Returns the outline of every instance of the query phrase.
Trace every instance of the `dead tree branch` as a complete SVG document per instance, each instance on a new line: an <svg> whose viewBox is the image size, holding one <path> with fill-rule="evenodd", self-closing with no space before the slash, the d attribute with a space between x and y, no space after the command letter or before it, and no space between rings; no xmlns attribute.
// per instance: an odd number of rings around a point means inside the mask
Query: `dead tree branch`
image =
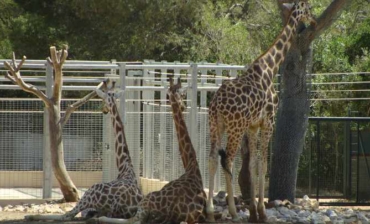
<svg viewBox="0 0 370 224"><path fill-rule="evenodd" d="M93 91L84 97L72 104L68 106L68 107L65 112L64 116L61 118L59 122L62 126L63 127L68 121L72 113L81 106L94 97L98 95L97 94L95 90ZM97 87L97 89L101 89L102 85L103 87L103 82L101 82Z"/></svg>
<svg viewBox="0 0 370 224"><path fill-rule="evenodd" d="M53 67L55 72L54 76L54 80L53 99L57 102L61 101L60 100L62 87L63 83L62 78L63 75L62 70L63 65L68 55L67 48L66 44L61 51L57 51L55 46L51 47L50 46L50 50L51 58L46 59Z"/></svg>
<svg viewBox="0 0 370 224"><path fill-rule="evenodd" d="M48 108L50 105L50 101L47 97L44 92L40 91L35 85L25 83L22 78L20 72L20 70L26 59L24 55L21 61L18 66L15 58L15 54L13 51L13 56L11 65L10 63L6 61L5 60L4 65L8 70L8 71L5 76L7 78L12 82L17 85L23 90L32 94L40 98L45 104Z"/></svg>

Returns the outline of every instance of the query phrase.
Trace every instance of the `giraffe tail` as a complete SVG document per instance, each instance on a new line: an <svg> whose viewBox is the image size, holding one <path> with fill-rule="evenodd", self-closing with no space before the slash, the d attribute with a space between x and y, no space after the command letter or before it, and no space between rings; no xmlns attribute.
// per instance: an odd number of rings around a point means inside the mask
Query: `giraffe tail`
<svg viewBox="0 0 370 224"><path fill-rule="evenodd" d="M221 158L220 160L222 168L223 168L226 173L230 174L231 177L232 175L232 174L230 170L229 169L226 164L227 156L226 151L223 149L221 149L218 151Z"/></svg>

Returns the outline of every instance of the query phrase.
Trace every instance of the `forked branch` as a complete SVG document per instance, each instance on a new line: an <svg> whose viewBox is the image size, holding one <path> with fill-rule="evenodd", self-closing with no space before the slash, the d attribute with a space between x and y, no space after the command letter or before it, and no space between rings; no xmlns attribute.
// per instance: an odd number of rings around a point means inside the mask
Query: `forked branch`
<svg viewBox="0 0 370 224"><path fill-rule="evenodd" d="M8 71L5 76L7 78L15 84L19 86L23 90L25 91L33 94L40 98L45 104L47 106L51 105L50 104L50 99L41 91L35 86L34 85L25 83L21 76L20 71L20 70L26 59L26 56L24 56L19 64L18 65L15 58L15 54L13 51L13 56L11 65L10 63L6 61L5 60L4 65L8 70Z"/></svg>
<svg viewBox="0 0 370 224"><path fill-rule="evenodd" d="M59 123L63 126L66 124L70 117L73 112L88 101L92 98L96 96L97 96L97 94L95 90L93 91L84 97L72 104L68 106L68 107L65 112L64 116L60 119ZM97 87L97 89L101 89L102 85L103 87L103 82L101 82Z"/></svg>
<svg viewBox="0 0 370 224"><path fill-rule="evenodd" d="M67 48L69 48L65 45L64 45L62 50L57 51L55 46L50 47L50 51L51 59L50 57L46 60L53 66L54 70L54 84L53 95L53 99L57 101L60 101L61 97L61 89L63 84L62 81L62 75L63 77L62 68L64 63L68 55Z"/></svg>

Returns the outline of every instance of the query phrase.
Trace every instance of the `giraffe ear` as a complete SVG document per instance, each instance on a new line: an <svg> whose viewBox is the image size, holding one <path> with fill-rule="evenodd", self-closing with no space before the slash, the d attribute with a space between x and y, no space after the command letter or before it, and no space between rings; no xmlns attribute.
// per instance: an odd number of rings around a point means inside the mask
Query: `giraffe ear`
<svg viewBox="0 0 370 224"><path fill-rule="evenodd" d="M295 4L296 3L284 3L282 4L285 9L290 10L292 9Z"/></svg>
<svg viewBox="0 0 370 224"><path fill-rule="evenodd" d="M184 86L184 87L179 88L178 92L179 90L179 92L183 97L186 96L188 88L188 86Z"/></svg>
<svg viewBox="0 0 370 224"><path fill-rule="evenodd" d="M124 91L125 90L121 90L116 92L115 91L114 96L116 99L121 97L123 95Z"/></svg>

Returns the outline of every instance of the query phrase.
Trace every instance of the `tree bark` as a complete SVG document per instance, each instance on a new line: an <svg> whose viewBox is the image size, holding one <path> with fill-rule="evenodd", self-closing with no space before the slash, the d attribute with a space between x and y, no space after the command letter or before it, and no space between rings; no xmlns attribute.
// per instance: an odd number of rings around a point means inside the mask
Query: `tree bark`
<svg viewBox="0 0 370 224"><path fill-rule="evenodd" d="M309 57L309 49L311 42L333 23L343 9L350 0L333 0L332 2L318 19L316 26L302 27L298 31L300 32L287 55L280 69L282 76L280 99L276 124L276 133L273 146L273 153L270 173L269 196L270 201L278 199L283 200L287 199L294 202L295 196L297 175L299 160L303 147L306 130L308 124L309 108L310 103L308 91L306 83L306 72L307 60ZM278 0L278 4L281 10L283 0ZM283 11L281 12L284 21L286 18Z"/></svg>
<svg viewBox="0 0 370 224"><path fill-rule="evenodd" d="M79 200L79 195L77 189L69 175L66 168L64 161L64 153L62 133L62 127L60 122L60 104L55 104L54 101L52 106L47 108L49 113L49 121L50 145L52 165L53 171L56 178L59 184L62 193L64 197L62 201L69 202L75 202Z"/></svg>

